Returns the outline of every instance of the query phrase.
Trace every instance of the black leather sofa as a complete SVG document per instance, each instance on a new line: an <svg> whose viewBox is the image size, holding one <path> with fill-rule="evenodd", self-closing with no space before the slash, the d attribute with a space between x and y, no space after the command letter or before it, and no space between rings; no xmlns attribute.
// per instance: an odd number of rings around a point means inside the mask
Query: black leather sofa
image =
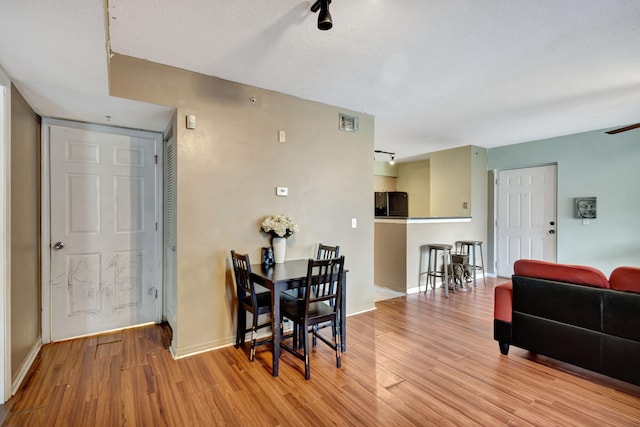
<svg viewBox="0 0 640 427"><path fill-rule="evenodd" d="M494 316L494 339L499 342L501 352L506 355L511 345L632 383L640 386L640 269L632 267L621 267L613 271L609 280L598 270L588 267L556 264L527 260L519 260L514 267L513 283L497 286Z"/></svg>

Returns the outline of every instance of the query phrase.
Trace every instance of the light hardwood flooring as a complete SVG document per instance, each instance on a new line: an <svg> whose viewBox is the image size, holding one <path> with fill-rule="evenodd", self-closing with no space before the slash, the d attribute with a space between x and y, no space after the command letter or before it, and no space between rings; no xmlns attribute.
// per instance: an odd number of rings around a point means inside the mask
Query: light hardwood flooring
<svg viewBox="0 0 640 427"><path fill-rule="evenodd" d="M304 381L302 362L285 353L282 357L279 378L272 378L270 346L259 346L255 363L248 362L248 349L225 348L173 361L167 348L171 332L164 326L142 327L115 333L45 345L17 394L0 407L0 421L6 426L161 426L266 425L299 426L324 425L391 426L419 425L506 426L625 426L640 425L640 388L512 347L509 356L502 356L492 338L493 287L504 280L488 279L486 285L447 298L438 290L377 302L377 310L348 317L348 351L343 355L342 368L336 370L333 352L320 342L311 357L311 381Z"/></svg>

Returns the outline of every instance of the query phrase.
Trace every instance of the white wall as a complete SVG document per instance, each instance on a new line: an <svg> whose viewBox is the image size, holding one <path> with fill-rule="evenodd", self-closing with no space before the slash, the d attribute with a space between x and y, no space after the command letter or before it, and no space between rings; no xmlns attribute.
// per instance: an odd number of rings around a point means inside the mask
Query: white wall
<svg viewBox="0 0 640 427"><path fill-rule="evenodd" d="M0 68L0 320L2 324L0 328L0 402L4 402L10 397L11 379L10 368L11 364L9 343L10 339L10 308L9 304L10 298L10 249L11 245L10 226L10 213L11 209L10 202L10 153L11 117L10 113L11 99L11 82L2 68Z"/></svg>

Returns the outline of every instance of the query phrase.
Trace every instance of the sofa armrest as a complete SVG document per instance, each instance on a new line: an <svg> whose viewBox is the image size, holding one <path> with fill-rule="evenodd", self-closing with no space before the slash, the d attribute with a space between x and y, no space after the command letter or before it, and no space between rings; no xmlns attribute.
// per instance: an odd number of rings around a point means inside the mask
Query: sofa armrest
<svg viewBox="0 0 640 427"><path fill-rule="evenodd" d="M612 289L628 292L640 293L640 268L634 267L618 267L611 273L609 281Z"/></svg>
<svg viewBox="0 0 640 427"><path fill-rule="evenodd" d="M513 287L512 283L506 283L495 287L494 294L494 318L506 322L511 322L512 318Z"/></svg>
<svg viewBox="0 0 640 427"><path fill-rule="evenodd" d="M494 339L499 342L500 352L505 355L508 354L509 347L511 343L512 329L512 311L513 287L511 283L506 283L496 287L494 291Z"/></svg>

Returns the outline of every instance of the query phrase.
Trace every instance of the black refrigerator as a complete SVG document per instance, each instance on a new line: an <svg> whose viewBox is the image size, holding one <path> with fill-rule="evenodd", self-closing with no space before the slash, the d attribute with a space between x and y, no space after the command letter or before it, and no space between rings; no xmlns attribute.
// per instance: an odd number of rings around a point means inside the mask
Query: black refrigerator
<svg viewBox="0 0 640 427"><path fill-rule="evenodd" d="M374 192L375 216L408 217L408 193L395 191L393 192Z"/></svg>

